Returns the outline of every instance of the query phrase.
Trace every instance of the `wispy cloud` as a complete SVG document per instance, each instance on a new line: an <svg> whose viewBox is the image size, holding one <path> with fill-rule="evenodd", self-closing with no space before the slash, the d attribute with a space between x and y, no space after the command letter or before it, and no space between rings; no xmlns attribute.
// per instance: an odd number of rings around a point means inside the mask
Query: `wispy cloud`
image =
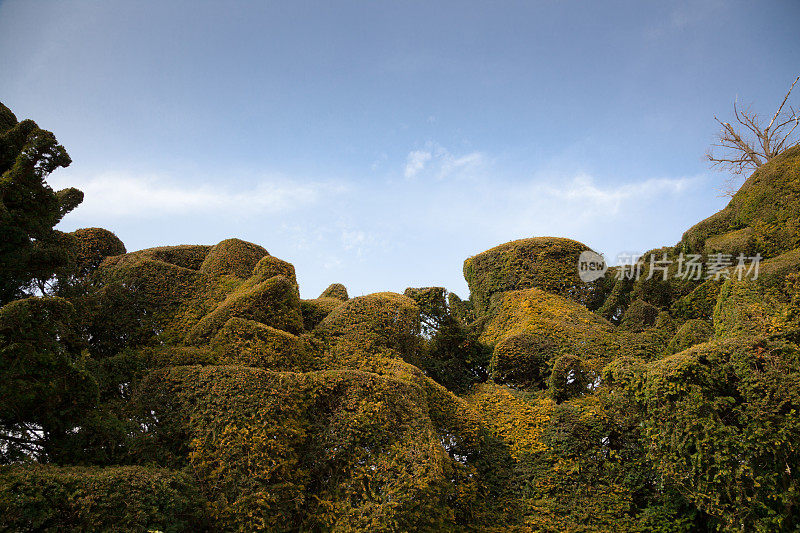
<svg viewBox="0 0 800 533"><path fill-rule="evenodd" d="M322 196L342 191L342 186L328 183L299 182L282 179L265 180L248 189L236 190L204 183L190 185L160 176L144 176L121 173L104 173L87 179L77 180L70 176L51 177L50 182L55 189L74 185L84 191L85 199L80 208L80 215L102 217L167 216L178 214L230 212L240 214L256 213L273 214L285 212L317 203Z"/></svg>
<svg viewBox="0 0 800 533"><path fill-rule="evenodd" d="M556 199L575 204L580 204L589 209L607 214L617 214L626 203L639 201L663 194L680 194L694 181L701 177L659 178L653 178L634 183L628 183L603 187L596 184L592 176L585 174L581 174L559 187L548 185L543 188L544 193Z"/></svg>
<svg viewBox="0 0 800 533"><path fill-rule="evenodd" d="M404 174L406 178L413 178L423 170L427 162L431 160L432 156L431 152L418 150L410 152L407 157Z"/></svg>
<svg viewBox="0 0 800 533"><path fill-rule="evenodd" d="M484 154L476 151L460 155L453 154L446 148L436 143L427 142L424 150L410 151L407 157L404 173L406 178L413 178L422 174L438 179L442 179L450 177L468 177L473 176L484 167L487 161Z"/></svg>

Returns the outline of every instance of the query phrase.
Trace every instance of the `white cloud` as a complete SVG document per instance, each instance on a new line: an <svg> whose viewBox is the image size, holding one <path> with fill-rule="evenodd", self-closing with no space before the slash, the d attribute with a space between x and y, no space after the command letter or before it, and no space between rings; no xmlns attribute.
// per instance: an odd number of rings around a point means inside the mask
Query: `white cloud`
<svg viewBox="0 0 800 533"><path fill-rule="evenodd" d="M105 173L83 180L64 175L49 178L54 189L73 186L82 190L85 196L78 212L83 216L105 217L168 216L177 214L229 212L239 214L259 213L273 214L287 211L317 203L322 195L340 191L342 187L324 183L302 183L279 179L265 180L247 190L233 190L208 184L187 185L161 176L140 176L121 173Z"/></svg>
<svg viewBox="0 0 800 533"><path fill-rule="evenodd" d="M428 175L437 179L443 179L449 177L471 177L478 173L486 164L486 157L480 152L473 152L457 156L442 146L435 143L428 142L425 150L410 151L407 157L404 174L406 178L412 178L418 176L426 170Z"/></svg>
<svg viewBox="0 0 800 533"><path fill-rule="evenodd" d="M431 160L432 154L427 151L413 151L408 154L404 174L406 178L412 178L414 177L425 168L426 163Z"/></svg>
<svg viewBox="0 0 800 533"><path fill-rule="evenodd" d="M562 187L546 186L543 191L552 197L569 202L581 204L586 208L605 214L617 214L624 204L651 198L656 195L668 193L678 194L684 191L692 181L699 178L652 178L641 182L624 184L603 188L595 184L594 177L581 173Z"/></svg>

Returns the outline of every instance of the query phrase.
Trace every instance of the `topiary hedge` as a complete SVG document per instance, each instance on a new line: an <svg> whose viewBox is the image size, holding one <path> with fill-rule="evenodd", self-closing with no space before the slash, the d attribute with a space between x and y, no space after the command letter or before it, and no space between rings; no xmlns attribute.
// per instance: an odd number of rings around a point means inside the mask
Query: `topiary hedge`
<svg viewBox="0 0 800 533"><path fill-rule="evenodd" d="M578 275L578 260L580 253L589 249L586 245L570 239L547 237L538 237L509 242L480 253L465 260L463 269L465 278L471 291L471 299L478 314L485 313L490 307L494 295L508 291L535 288L565 296L581 302L587 299L591 291L591 286L581 281Z"/></svg>
<svg viewBox="0 0 800 533"><path fill-rule="evenodd" d="M300 372L312 370L314 366L314 358L308 341L286 332L255 321L235 317L228 320L211 341L211 345L219 354L219 363L258 367L276 371L291 371Z"/></svg>
<svg viewBox="0 0 800 533"><path fill-rule="evenodd" d="M134 531L191 532L208 530L205 500L198 489L193 475L186 472L139 466L98 467L61 467L49 465L20 465L16 466L0 466L0 530L20 532L28 531L51 532L76 531L96 532L107 531Z"/></svg>
<svg viewBox="0 0 800 533"><path fill-rule="evenodd" d="M303 331L303 323L297 286L283 276L275 276L267 280L252 286L243 286L231 293L210 312L192 327L185 338L189 344L197 344L209 341L230 318L237 317L257 321L288 332L296 334Z"/></svg>
<svg viewBox="0 0 800 533"><path fill-rule="evenodd" d="M213 277L225 275L233 275L243 279L250 277L259 261L269 253L262 247L239 239L231 238L222 241L210 249L199 269L203 273Z"/></svg>
<svg viewBox="0 0 800 533"><path fill-rule="evenodd" d="M598 374L604 365L620 353L620 344L611 323L572 300L534 288L521 291L506 292L487 322L479 340L494 347L491 365L495 379L521 386L539 383L532 378L542 374L541 359L545 359L551 364L560 354L572 354L583 360L588 370ZM524 342L532 337L536 341Z"/></svg>

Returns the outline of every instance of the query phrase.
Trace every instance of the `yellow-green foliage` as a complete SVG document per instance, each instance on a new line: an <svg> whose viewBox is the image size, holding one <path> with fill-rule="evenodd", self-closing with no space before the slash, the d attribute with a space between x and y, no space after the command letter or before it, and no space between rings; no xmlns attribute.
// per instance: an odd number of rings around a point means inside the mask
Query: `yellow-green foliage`
<svg viewBox="0 0 800 533"><path fill-rule="evenodd" d="M800 483L794 473L800 460L797 443L800 438L800 357L797 346L751 337L739 337L700 344L674 355L650 363L637 373L628 387L644 410L643 425L649 457L665 480L676 484L687 498L711 516L719 529L734 531L794 531L800 526Z"/></svg>
<svg viewBox="0 0 800 533"><path fill-rule="evenodd" d="M707 238L705 242L703 252L707 255L718 253L729 254L735 256L741 253L750 256L756 254L756 244L753 227L745 227L740 229L731 231L720 235L714 235Z"/></svg>
<svg viewBox="0 0 800 533"><path fill-rule="evenodd" d="M192 475L186 472L131 466L99 468L77 467L61 467L48 465L0 466L0 530L17 532L30 531L47 532L82 531L201 531L206 529L205 506Z"/></svg>
<svg viewBox="0 0 800 533"><path fill-rule="evenodd" d="M348 293L346 287L342 284L338 283L334 283L324 290L320 297L321 298L334 298L345 301L349 299Z"/></svg>
<svg viewBox="0 0 800 533"><path fill-rule="evenodd" d="M516 386L525 388L542 389L547 387L547 378L550 372L549 364L553 355L559 351L559 346L551 337L539 335L528 332L505 335L494 347L490 370L493 379L499 383L512 383Z"/></svg>
<svg viewBox="0 0 800 533"><path fill-rule="evenodd" d="M502 468L500 456L494 456L481 432L480 422L464 403L434 384L422 386L400 379L353 371L331 371L300 374L271 372L247 367L178 367L155 372L144 381L135 402L147 428L146 443L151 449L162 447L177 460L188 460L210 505L214 529L284 531L451 531L486 525L489 520L508 519L503 514L487 513L487 509L505 504L501 493L493 492L487 470Z"/></svg>
<svg viewBox="0 0 800 533"><path fill-rule="evenodd" d="M231 364L257 367L277 371L292 371L299 372L312 370L314 362L308 341L289 333L258 322L235 317L228 320L212 340L210 345L220 354L219 359L220 364Z"/></svg>
<svg viewBox="0 0 800 533"><path fill-rule="evenodd" d="M463 271L471 292L471 298L476 310L479 314L485 313L491 306L493 296L499 293L535 287L550 292L558 293L583 302L590 292L590 286L582 282L578 276L578 258L581 252L590 249L585 245L571 239L547 237L538 237L509 242L468 258L464 263Z"/></svg>
<svg viewBox="0 0 800 533"><path fill-rule="evenodd" d="M492 368L502 376L515 372L517 357L521 357L520 366L531 360L538 360L540 355L530 356L514 351L497 350L497 346L504 346L503 340L519 334L526 334L536 338L535 347L550 359L562 353L567 353L580 357L589 371L599 373L603 366L619 353L620 348L612 325L601 317L589 311L583 306L569 299L534 288L521 291L506 292L485 326L479 341L496 347L492 357ZM516 371L526 376L525 370Z"/></svg>
<svg viewBox="0 0 800 533"><path fill-rule="evenodd" d="M193 326L186 337L188 343L197 344L209 341L230 318L237 317L257 321L291 333L300 333L303 329L303 322L300 307L299 293L296 285L283 276L276 276L250 287L243 286L231 293L214 309Z"/></svg>
<svg viewBox="0 0 800 533"><path fill-rule="evenodd" d="M416 349L420 325L419 308L413 300L397 293L383 292L354 298L332 311L316 328L315 333L331 346L331 350L335 357L348 359L386 350L395 350L401 355L408 354Z"/></svg>
<svg viewBox="0 0 800 533"><path fill-rule="evenodd" d="M297 283L294 265L272 256L266 255L257 263L253 270L251 279L261 281L266 280L274 276L279 275L286 277L293 283Z"/></svg>
<svg viewBox="0 0 800 533"><path fill-rule="evenodd" d="M683 242L688 249L695 252L709 251L713 248L730 253L759 251L764 257L773 257L790 250L800 247L800 145L788 149L755 171L733 197L726 208L689 229L683 236Z"/></svg>
<svg viewBox="0 0 800 533"><path fill-rule="evenodd" d="M207 245L179 245L175 246L167 246L145 249L119 256L109 258L105 263L107 266L119 264L120 262L133 261L140 258L144 258L157 260L193 270L199 270L207 254L212 247Z"/></svg>
<svg viewBox="0 0 800 533"><path fill-rule="evenodd" d="M630 331L639 332L651 327L655 326L659 313L658 309L654 306L640 299L635 299L629 306L625 312L621 323L621 327Z"/></svg>
<svg viewBox="0 0 800 533"><path fill-rule="evenodd" d="M76 254L76 265L78 275L85 275L95 270L101 263L105 257L118 255L126 252L125 246L122 242L114 233L102 228L81 228L70 233L76 240L77 245Z"/></svg>
<svg viewBox="0 0 800 533"><path fill-rule="evenodd" d="M261 246L234 238L224 240L211 248L200 267L200 271L210 276L233 275L243 279L250 277L259 261L269 253Z"/></svg>
<svg viewBox="0 0 800 533"><path fill-rule="evenodd" d="M696 319L691 319L681 326L670 341L667 347L667 352L672 354L680 352L695 345L708 341L714 333L712 328L707 321Z"/></svg>
<svg viewBox="0 0 800 533"><path fill-rule="evenodd" d="M542 440L542 434L549 421L555 404L551 398L531 399L526 400L520 397L519 393L501 385L489 382L473 387L466 399L480 414L485 424L508 445L512 456L518 459L526 455L544 451L546 447Z"/></svg>
<svg viewBox="0 0 800 533"><path fill-rule="evenodd" d="M731 278L722 285L714 312L714 325L716 338L734 337L740 335L749 335L768 334L777 324L777 316L780 312L779 305L768 291L763 290L759 283L747 279L739 280Z"/></svg>
<svg viewBox="0 0 800 533"><path fill-rule="evenodd" d="M687 320L690 319L703 319L708 321L712 320L717 299L722 282L721 280L710 279L703 282L688 294L680 298L673 303L670 310L673 316L679 319Z"/></svg>
<svg viewBox="0 0 800 533"><path fill-rule="evenodd" d="M161 332L161 342L181 342L188 331L223 298L229 290L226 284L212 279L199 271L181 267L174 264L131 254L135 257L120 256L104 261L99 271L104 283L117 283L128 289L136 299L138 305L144 307L148 318Z"/></svg>
<svg viewBox="0 0 800 533"><path fill-rule="evenodd" d="M315 299L301 300L301 309L304 326L307 331L311 331L317 327L322 321L326 317L335 309L344 304L343 300L337 298L327 297L320 297Z"/></svg>

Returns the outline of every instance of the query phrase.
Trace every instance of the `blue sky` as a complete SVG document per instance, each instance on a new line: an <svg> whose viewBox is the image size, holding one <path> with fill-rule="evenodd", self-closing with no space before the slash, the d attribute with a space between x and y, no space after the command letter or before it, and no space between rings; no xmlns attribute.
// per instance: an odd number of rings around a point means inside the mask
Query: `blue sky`
<svg viewBox="0 0 800 533"><path fill-rule="evenodd" d="M0 99L18 115L53 131L72 156L73 165L50 176L53 187L78 186L87 194L84 204L63 220L60 230L99 225L115 232L130 250L159 245L214 242L234 236L255 242L295 265L303 297L314 297L332 282L344 282L352 295L438 284L467 297L461 270L463 259L497 244L522 237L548 235L576 238L609 257L676 243L685 229L726 204L719 192L726 175L710 170L703 156L717 129L713 116L728 117L735 96L766 113L773 110L800 69L800 2L792 0L760 2L738 1L324 2L93 2L0 1Z"/></svg>

